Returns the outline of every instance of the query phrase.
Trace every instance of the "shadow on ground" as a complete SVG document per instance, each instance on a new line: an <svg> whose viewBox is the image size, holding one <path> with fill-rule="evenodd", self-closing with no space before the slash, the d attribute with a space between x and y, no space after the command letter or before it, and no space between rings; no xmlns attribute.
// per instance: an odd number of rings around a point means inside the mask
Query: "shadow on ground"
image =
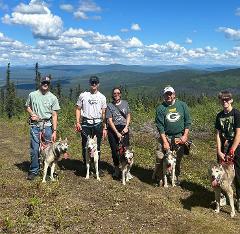
<svg viewBox="0 0 240 234"><path fill-rule="evenodd" d="M192 207L199 207L210 208L212 203L214 200L214 193L209 190L206 188L196 183L191 182L187 181L182 181L181 183L181 187L184 189L192 192L192 194L188 197L184 199L181 199L181 203L183 204L183 208L191 211Z"/></svg>
<svg viewBox="0 0 240 234"><path fill-rule="evenodd" d="M144 168L137 165L133 165L132 169L131 170L131 174L136 177L141 181L148 184L153 185L154 183L153 179L152 181L152 176L153 170L151 169Z"/></svg>
<svg viewBox="0 0 240 234"><path fill-rule="evenodd" d="M24 172L28 172L29 171L30 163L29 161L22 161L24 162L14 164L18 169Z"/></svg>

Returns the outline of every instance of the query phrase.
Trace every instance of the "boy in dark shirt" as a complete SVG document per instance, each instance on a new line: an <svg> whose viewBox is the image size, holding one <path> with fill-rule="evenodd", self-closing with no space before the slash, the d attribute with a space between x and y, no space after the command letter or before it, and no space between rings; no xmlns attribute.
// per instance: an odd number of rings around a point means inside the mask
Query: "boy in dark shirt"
<svg viewBox="0 0 240 234"><path fill-rule="evenodd" d="M237 209L240 213L240 144L239 146L240 140L240 112L232 106L233 101L232 94L228 91L223 91L219 93L218 97L223 107L223 110L217 114L216 119L215 125L216 131L216 137L217 149L218 161L224 160L226 154L234 156L235 176L235 181L237 200Z"/></svg>

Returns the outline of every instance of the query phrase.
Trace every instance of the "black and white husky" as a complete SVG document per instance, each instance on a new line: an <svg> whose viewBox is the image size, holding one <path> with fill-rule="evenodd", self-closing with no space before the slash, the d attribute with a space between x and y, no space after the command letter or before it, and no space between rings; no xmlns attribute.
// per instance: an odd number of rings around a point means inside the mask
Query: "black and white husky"
<svg viewBox="0 0 240 234"><path fill-rule="evenodd" d="M91 138L89 135L87 140L86 147L86 166L86 170L87 168L86 177L84 178L89 179L90 164L92 160L93 160L95 168L97 180L100 181L98 165L99 159L99 153L97 149L97 137L95 136Z"/></svg>
<svg viewBox="0 0 240 234"><path fill-rule="evenodd" d="M60 156L67 153L68 146L68 142L67 138L64 140L58 139L60 140L53 143L48 144L45 148L41 149L40 150L40 156L44 166L43 167L43 177L42 181L43 183L46 182L46 178L48 167L52 168L51 169L50 179L53 181L55 180L54 177L54 172L57 161L60 159Z"/></svg>

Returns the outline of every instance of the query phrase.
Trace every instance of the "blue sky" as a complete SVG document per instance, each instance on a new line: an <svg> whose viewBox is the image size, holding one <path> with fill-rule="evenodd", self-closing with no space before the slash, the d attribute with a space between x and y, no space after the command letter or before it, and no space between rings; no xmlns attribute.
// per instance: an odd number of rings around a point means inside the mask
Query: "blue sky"
<svg viewBox="0 0 240 234"><path fill-rule="evenodd" d="M57 64L107 64L118 63L130 65L136 64L145 65L200 64L217 64L240 65L240 1L234 0L147 0L74 0L70 1L62 0L47 0L15 1L0 0L0 66L5 66L9 62L13 65L31 65L37 62L42 65Z"/></svg>

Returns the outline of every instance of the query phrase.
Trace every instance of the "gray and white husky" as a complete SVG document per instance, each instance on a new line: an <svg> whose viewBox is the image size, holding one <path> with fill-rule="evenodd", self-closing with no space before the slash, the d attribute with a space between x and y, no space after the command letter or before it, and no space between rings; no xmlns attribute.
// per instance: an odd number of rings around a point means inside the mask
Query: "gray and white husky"
<svg viewBox="0 0 240 234"><path fill-rule="evenodd" d="M44 149L40 149L40 156L43 162L44 167L43 168L43 177L42 181L43 183L46 182L46 178L48 167L51 167L51 171L50 178L53 182L55 180L54 177L54 172L57 161L59 160L61 155L66 154L68 149L68 142L67 138L64 140L59 139L59 140L53 143L48 144Z"/></svg>
<svg viewBox="0 0 240 234"><path fill-rule="evenodd" d="M231 217L235 217L235 212L233 194L232 184L235 176L235 171L234 166L233 164L223 163L222 165L220 164L212 165L209 170L210 179L212 187L215 193L216 208L214 212L218 213L220 212L221 190L223 190L227 195L228 196L231 208L231 214L230 212Z"/></svg>

